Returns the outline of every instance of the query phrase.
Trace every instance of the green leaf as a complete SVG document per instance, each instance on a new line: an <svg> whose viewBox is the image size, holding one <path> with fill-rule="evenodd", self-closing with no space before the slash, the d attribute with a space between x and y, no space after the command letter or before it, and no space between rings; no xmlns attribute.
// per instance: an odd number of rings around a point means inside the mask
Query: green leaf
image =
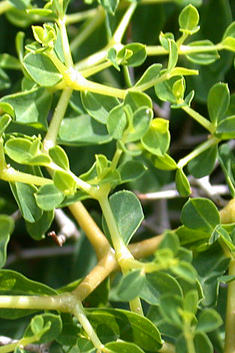
<svg viewBox="0 0 235 353"><path fill-rule="evenodd" d="M144 285L145 281L145 275L141 273L142 272L138 270L134 270L122 278L119 284L117 289L119 298L123 301L130 301L138 297L143 285Z"/></svg>
<svg viewBox="0 0 235 353"><path fill-rule="evenodd" d="M115 139L122 139L122 138L127 122L126 114L124 109L123 108L123 104L122 104L115 107L109 112L107 120L107 128L110 135Z"/></svg>
<svg viewBox="0 0 235 353"><path fill-rule="evenodd" d="M75 322L70 314L63 313L61 316L62 322L62 330L59 336L56 337L56 341L60 344L64 346L71 346L76 345L77 341L77 338L80 333L81 330Z"/></svg>
<svg viewBox="0 0 235 353"><path fill-rule="evenodd" d="M187 312L192 313L194 316L197 312L198 303L199 301L198 294L197 290L191 290L187 292L186 292L185 296L183 300L183 310Z"/></svg>
<svg viewBox="0 0 235 353"><path fill-rule="evenodd" d="M174 233L169 231L166 231L162 240L158 248L159 249L170 249L172 252L175 257L178 253L180 248L180 244L178 236Z"/></svg>
<svg viewBox="0 0 235 353"><path fill-rule="evenodd" d="M90 92L86 91L82 92L81 96L82 100L82 103L88 114L98 121L99 122L103 124L107 123L108 116L110 111L120 103L118 99L114 97L110 97Z"/></svg>
<svg viewBox="0 0 235 353"><path fill-rule="evenodd" d="M183 76L182 78L178 80L175 82L174 83L172 88L172 92L174 95L177 101L178 103L178 101L182 101L184 97L185 87L186 89L185 80Z"/></svg>
<svg viewBox="0 0 235 353"><path fill-rule="evenodd" d="M41 283L34 281L31 280L27 278L21 274L15 271L9 270L7 270L3 269L5 270L0 270L0 291L3 292L11 293L13 295L56 295L57 293L55 290Z"/></svg>
<svg viewBox="0 0 235 353"><path fill-rule="evenodd" d="M186 6L181 12L179 18L179 23L180 29L181 31L191 35L191 34L196 33L199 29L198 25L199 19L199 14L196 8L190 4L191 5Z"/></svg>
<svg viewBox="0 0 235 353"><path fill-rule="evenodd" d="M187 45L187 49L193 48L192 49L191 53L187 54L186 55L187 59L196 64L203 65L208 65L213 63L220 58L220 55L219 55L217 50L207 50L207 46L208 47L214 46L213 42L210 42L212 41L205 39L207 40L202 40L191 42ZM204 47L204 50L198 51L199 52L194 52L198 46L199 49L200 48Z"/></svg>
<svg viewBox="0 0 235 353"><path fill-rule="evenodd" d="M75 193L76 189L76 183L72 176L68 172L61 170L56 170L53 175L53 180L56 187L58 189L63 192L63 193L68 195L71 194Z"/></svg>
<svg viewBox="0 0 235 353"><path fill-rule="evenodd" d="M169 40L168 48L169 46L169 56L167 70L170 73L172 69L176 66L178 59L178 47L174 40L169 39L168 42Z"/></svg>
<svg viewBox="0 0 235 353"><path fill-rule="evenodd" d="M28 232L33 239L38 240L45 238L45 234L51 225L54 218L54 213L53 211L49 211L47 212L43 212L42 216L35 222L31 223L30 222L26 222L26 227Z"/></svg>
<svg viewBox="0 0 235 353"><path fill-rule="evenodd" d="M145 60L147 56L145 45L144 45L140 43L132 43L125 45L117 54L117 62L120 64L126 65L132 67L136 67L141 65Z"/></svg>
<svg viewBox="0 0 235 353"><path fill-rule="evenodd" d="M215 228L209 239L209 244L211 244L217 240L217 239L221 239L231 251L234 251L235 249L235 247L231 238L229 234L225 229L225 228L220 225L220 224L215 227Z"/></svg>
<svg viewBox="0 0 235 353"><path fill-rule="evenodd" d="M233 166L235 162L235 158L230 149L230 147L226 142L219 147L219 161L224 173L228 186L233 197L235 197L235 177L234 173Z"/></svg>
<svg viewBox="0 0 235 353"><path fill-rule="evenodd" d="M223 323L223 321L221 318L221 317L217 311L213 309L204 309L200 314L196 327L196 331L199 332L210 332L215 330L220 327Z"/></svg>
<svg viewBox="0 0 235 353"><path fill-rule="evenodd" d="M194 344L196 352L197 353L213 353L214 350L212 344L207 335L203 332L199 332L195 334L194 339Z"/></svg>
<svg viewBox="0 0 235 353"><path fill-rule="evenodd" d="M219 123L215 133L214 133L216 137L218 137L222 139L230 139L235 138L235 115L225 118Z"/></svg>
<svg viewBox="0 0 235 353"><path fill-rule="evenodd" d="M64 198L64 194L59 190L58 190L54 184L48 184L40 187L38 191L35 195L36 200L37 204L42 210L46 211L50 211L54 209L60 205Z"/></svg>
<svg viewBox="0 0 235 353"><path fill-rule="evenodd" d="M39 344L41 344L55 340L58 337L62 330L62 321L60 316L58 315L53 314L49 313L47 313L39 316L39 315L34 317L31 321L29 325L26 329L24 335L26 337L34 336L35 334L39 334L43 329L44 328L48 327L48 330L45 330L45 333L42 334L39 341Z"/></svg>
<svg viewBox="0 0 235 353"><path fill-rule="evenodd" d="M24 124L30 125L36 128L41 128L45 130L48 126L47 121L47 116L49 112L51 106L52 98L52 94L47 91L43 88L34 88L32 90L14 94L3 97L0 101L0 106L4 109L4 104L7 103L9 104L14 113L14 120L19 123Z"/></svg>
<svg viewBox="0 0 235 353"><path fill-rule="evenodd" d="M146 134L142 137L141 142L145 149L155 155L163 156L167 151L169 147L170 141L169 123L167 120L160 118L156 118L152 120L150 127Z"/></svg>
<svg viewBox="0 0 235 353"><path fill-rule="evenodd" d="M18 182L10 184L12 192L18 205L22 215L25 220L29 222L34 222L38 220L42 215L42 210L37 206L34 195L37 191L37 189L35 186Z"/></svg>
<svg viewBox="0 0 235 353"><path fill-rule="evenodd" d="M6 89L10 87L11 85L10 79L9 78L7 74L0 68L0 90Z"/></svg>
<svg viewBox="0 0 235 353"><path fill-rule="evenodd" d="M117 342L111 342L106 344L105 347L111 353L144 353L144 351L135 344L128 342L121 341L119 342L115 341Z"/></svg>
<svg viewBox="0 0 235 353"><path fill-rule="evenodd" d="M226 30L223 37L222 43L225 49L230 50L234 52L235 50L235 22L232 22Z"/></svg>
<svg viewBox="0 0 235 353"><path fill-rule="evenodd" d="M101 323L108 325L120 339L129 342L134 343L142 349L153 352L157 352L161 347L162 343L158 329L145 317L132 312L119 309L94 309L96 310L87 311L88 318L93 326L96 327Z"/></svg>
<svg viewBox="0 0 235 353"><path fill-rule="evenodd" d="M53 162L59 166L60 167L66 170L69 170L69 162L68 157L65 151L58 145L56 145L56 146L49 149L49 154Z"/></svg>
<svg viewBox="0 0 235 353"><path fill-rule="evenodd" d="M149 107L151 110L152 108L152 102L149 96L146 94L142 92L134 91L128 91L125 97L124 101L124 105L129 105L131 108L133 113L140 108L144 107L142 106Z"/></svg>
<svg viewBox="0 0 235 353"><path fill-rule="evenodd" d="M93 119L88 115L82 115L72 118L67 118L62 121L60 128L59 135L61 143L66 144L78 146L90 144L95 145L110 142L111 138L108 133L106 128L104 125L99 123Z"/></svg>
<svg viewBox="0 0 235 353"><path fill-rule="evenodd" d="M10 69L17 70L21 70L21 64L19 60L13 56L7 53L3 53L5 54L0 54L0 67L4 69Z"/></svg>
<svg viewBox="0 0 235 353"><path fill-rule="evenodd" d="M8 114L4 114L4 115L0 117L0 138L1 138L6 129L12 120L10 116Z"/></svg>
<svg viewBox="0 0 235 353"><path fill-rule="evenodd" d="M196 178L201 178L205 176L210 174L213 171L217 156L218 147L217 146L212 146L207 149L207 150L203 152L193 159L188 163L188 169L190 173L191 174Z"/></svg>
<svg viewBox="0 0 235 353"><path fill-rule="evenodd" d="M165 294L160 297L160 310L166 322L167 322L174 326L181 328L183 325L183 321L179 313L179 308L183 309L182 308L183 304L182 297L175 295L169 294Z"/></svg>
<svg viewBox="0 0 235 353"><path fill-rule="evenodd" d="M142 209L140 202L134 193L129 191L125 190L117 192L111 196L109 200L112 211L117 224L117 226L121 236L126 244L128 244L134 234L139 227L144 217ZM105 221L103 218L103 224L105 233L109 238L109 232Z"/></svg>
<svg viewBox="0 0 235 353"><path fill-rule="evenodd" d="M212 123L216 124L224 120L228 107L229 107L230 97L228 85L224 83L218 83L212 87L209 92L207 104L209 113L210 119Z"/></svg>
<svg viewBox="0 0 235 353"><path fill-rule="evenodd" d="M187 227L191 229L201 229L210 232L212 232L216 226L220 223L220 218L219 213L216 207L213 202L208 199L202 198L195 198L193 199L189 199L185 204L182 210L181 217L181 222Z"/></svg>
<svg viewBox="0 0 235 353"><path fill-rule="evenodd" d="M123 163L118 167L118 171L120 172L122 183L133 181L141 177L147 169L147 167L142 163L138 161L134 160L129 160Z"/></svg>
<svg viewBox="0 0 235 353"><path fill-rule="evenodd" d="M5 215L1 214L3 215L0 215L0 267L1 269L4 265L6 261L7 257L7 246L10 239L10 236L13 231L14 227L14 222L12 217Z"/></svg>
<svg viewBox="0 0 235 353"><path fill-rule="evenodd" d="M172 92L172 90L174 83L180 78L178 77L172 77L168 80L164 80L164 81L159 83L154 86L155 90L155 92L158 98L163 101L167 101L172 103L175 104L177 103L175 96Z"/></svg>
<svg viewBox="0 0 235 353"><path fill-rule="evenodd" d="M184 197L187 197L191 193L190 184L185 174L182 169L183 168L178 168L176 174L176 178L175 180L176 184L176 188L180 195Z"/></svg>
<svg viewBox="0 0 235 353"><path fill-rule="evenodd" d="M190 283L195 283L196 281L197 275L196 271L193 266L189 263L185 261L180 261L178 264L170 267L171 271L178 276L186 281Z"/></svg>
<svg viewBox="0 0 235 353"><path fill-rule="evenodd" d="M24 10L30 5L30 1L32 0L9 0L10 3L18 9L20 10Z"/></svg>
<svg viewBox="0 0 235 353"><path fill-rule="evenodd" d="M49 87L53 86L60 82L62 80L62 76L55 66L51 60L46 54L42 53L28 53L25 57L23 61L24 66L26 70L35 82L37 82L40 86Z"/></svg>
<svg viewBox="0 0 235 353"><path fill-rule="evenodd" d="M98 0L98 1L104 8L106 10L112 15L114 15L119 3L119 0Z"/></svg>
<svg viewBox="0 0 235 353"><path fill-rule="evenodd" d="M124 136L125 143L134 142L138 140L147 133L148 130L152 119L153 117L153 112L150 108L144 106L140 108L139 108L135 111L133 115L132 120L129 125Z"/></svg>
<svg viewBox="0 0 235 353"><path fill-rule="evenodd" d="M165 294L170 293L174 295L182 296L182 291L177 281L170 275L166 273L162 272L156 272L152 273L147 273L145 282L143 284L142 289L140 293L140 297L144 300L151 305L159 305L161 296Z"/></svg>
<svg viewBox="0 0 235 353"><path fill-rule="evenodd" d="M177 165L173 158L169 155L167 153L162 156L152 156L151 158L152 162L156 168L163 170L173 170L177 169Z"/></svg>
<svg viewBox="0 0 235 353"><path fill-rule="evenodd" d="M152 65L147 68L147 69L138 81L136 82L135 87L137 87L141 85L146 84L154 80L160 75L160 71L162 67L162 65L160 64L152 64Z"/></svg>

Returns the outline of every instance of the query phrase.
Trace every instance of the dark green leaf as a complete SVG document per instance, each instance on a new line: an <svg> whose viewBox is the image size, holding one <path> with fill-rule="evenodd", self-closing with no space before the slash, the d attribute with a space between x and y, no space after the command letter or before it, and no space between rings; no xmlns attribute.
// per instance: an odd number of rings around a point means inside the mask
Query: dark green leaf
<svg viewBox="0 0 235 353"><path fill-rule="evenodd" d="M126 301L130 301L138 297L143 285L144 285L145 281L145 275L140 272L142 271L133 271L128 274L122 278L118 286L118 294L121 300Z"/></svg>
<svg viewBox="0 0 235 353"><path fill-rule="evenodd" d="M22 215L25 220L32 223L38 220L42 215L42 210L38 207L36 203L34 194L37 192L37 188L35 186L18 182L14 183L11 183L11 189L18 205Z"/></svg>
<svg viewBox="0 0 235 353"><path fill-rule="evenodd" d="M145 45L144 45L140 43L131 43L126 45L118 52L117 57L117 61L121 64L126 65L132 67L140 66L145 60L147 56L146 52Z"/></svg>
<svg viewBox="0 0 235 353"><path fill-rule="evenodd" d="M191 174L196 178L201 178L205 176L210 174L213 170L216 161L217 155L217 149L218 151L217 145L213 146L212 146L205 151L200 154L189 162L188 167L190 174Z"/></svg>
<svg viewBox="0 0 235 353"><path fill-rule="evenodd" d="M122 139L123 134L126 126L127 120L125 111L122 104L115 107L109 112L107 120L107 128L110 135L115 139Z"/></svg>
<svg viewBox="0 0 235 353"><path fill-rule="evenodd" d="M202 311L198 319L198 321L196 327L196 331L206 332L210 332L215 330L220 327L223 323L223 322L219 314L216 310L212 309L207 309Z"/></svg>
<svg viewBox="0 0 235 353"><path fill-rule="evenodd" d="M165 294L170 293L173 295L175 294L179 296L182 296L182 291L178 283L173 277L166 273L162 272L156 272L154 273L147 273L146 275L146 279L143 285L142 289L140 293L140 297L148 303L152 305L158 305L160 304L159 300L161 296Z"/></svg>
<svg viewBox="0 0 235 353"><path fill-rule="evenodd" d="M185 204L182 210L181 217L181 222L187 227L191 229L201 229L207 231L212 232L216 226L220 223L220 218L219 213L216 207L213 202L208 199L202 198L195 198L193 199L189 199Z"/></svg>
<svg viewBox="0 0 235 353"><path fill-rule="evenodd" d="M42 335L39 342L40 344L52 341L58 337L62 330L62 321L60 316L55 314L47 313L45 314L39 315L34 317L31 321L24 334L25 337L29 337L34 335L38 333L44 328L48 326L49 329Z"/></svg>
<svg viewBox="0 0 235 353"><path fill-rule="evenodd" d="M128 91L128 92L125 97L124 104L125 105L129 105L131 108L133 113L140 108L144 107L142 106L149 107L151 110L152 108L152 102L148 95L142 92L134 91Z"/></svg>
<svg viewBox="0 0 235 353"><path fill-rule="evenodd" d="M174 104L177 103L175 96L172 92L172 90L174 83L180 78L178 77L173 77L168 80L166 80L157 84L154 86L155 90L155 92L158 98L163 101L168 101Z"/></svg>
<svg viewBox="0 0 235 353"><path fill-rule="evenodd" d="M30 0L9 0L10 3L14 6L20 10L24 10L29 6L30 2Z"/></svg>
<svg viewBox="0 0 235 353"><path fill-rule="evenodd" d="M3 97L0 101L0 105L4 110L4 106L2 106L2 103L8 103L13 110L14 114L14 120L22 124L27 124L37 128L41 128L46 129L48 125L47 124L47 116L49 112L51 104L52 98L52 94L47 91L43 88L34 88L32 90L14 94Z"/></svg>
<svg viewBox="0 0 235 353"><path fill-rule="evenodd" d="M7 255L7 246L10 239L10 236L13 231L14 227L14 223L13 218L9 217L11 216L3 215L4 214L0 215L0 267L1 269L4 265L6 261Z"/></svg>
<svg viewBox="0 0 235 353"><path fill-rule="evenodd" d="M8 69L19 70L21 69L21 65L18 59L11 55L7 53L3 53L5 54L0 54L0 67L4 69Z"/></svg>
<svg viewBox="0 0 235 353"><path fill-rule="evenodd" d="M225 118L219 123L215 133L216 136L222 139L230 139L235 138L235 116L231 116L226 118Z"/></svg>
<svg viewBox="0 0 235 353"><path fill-rule="evenodd" d="M98 309L87 312L89 320L90 320L94 327L101 323L108 325L122 340L133 343L140 347L142 349L153 352L157 352L162 346L160 335L158 329L147 318L132 312L119 309Z"/></svg>
<svg viewBox="0 0 235 353"><path fill-rule="evenodd" d="M57 342L64 346L71 346L76 345L77 339L78 336L80 332L80 328L78 326L74 321L71 315L69 314L63 314L61 315L62 323L62 330L60 334L56 339Z"/></svg>
<svg viewBox="0 0 235 353"><path fill-rule="evenodd" d="M132 160L128 160L120 165L118 168L119 171L121 176L121 179L123 183L133 181L131 180L135 180L141 177L147 169L147 167L142 163L138 161Z"/></svg>
<svg viewBox="0 0 235 353"><path fill-rule="evenodd" d="M235 177L233 169L233 166L235 162L235 159L233 154L230 149L229 145L226 142L219 147L219 161L225 175L228 186L233 197L235 197Z"/></svg>
<svg viewBox="0 0 235 353"><path fill-rule="evenodd" d="M218 83L211 88L209 92L207 106L208 104L208 109L211 122L215 124L216 124L224 119L226 113L229 106L230 98L229 92L228 85L224 83Z"/></svg>
<svg viewBox="0 0 235 353"><path fill-rule="evenodd" d="M189 196L191 192L190 185L190 184L185 174L181 168L178 168L176 174L176 178L175 180L176 184L176 188L180 195L184 197L185 197Z"/></svg>
<svg viewBox="0 0 235 353"><path fill-rule="evenodd" d="M62 76L55 66L51 60L46 54L42 53L30 53L25 56L25 57L23 61L24 65L25 68L34 81L38 83L41 86L48 87L53 86L60 82L62 78Z"/></svg>
<svg viewBox="0 0 235 353"><path fill-rule="evenodd" d="M4 115L0 117L0 138L1 138L4 132L10 123L12 119L11 118L8 114L4 114Z"/></svg>
<svg viewBox="0 0 235 353"><path fill-rule="evenodd" d="M183 298L177 295L167 294L165 294L160 297L160 310L165 320L172 325L173 325L180 328L183 326L183 321L179 313L179 308L183 309L182 308L183 304L182 299Z"/></svg>
<svg viewBox="0 0 235 353"><path fill-rule="evenodd" d="M135 111L133 115L132 120L129 127L126 131L124 137L124 141L127 143L136 141L140 139L148 131L153 115L153 111L147 107L143 106Z"/></svg>
<svg viewBox="0 0 235 353"><path fill-rule="evenodd" d="M217 239L221 239L231 251L234 251L235 249L235 247L232 240L230 236L226 230L227 229L223 228L220 224L218 225L217 225L211 235L211 236L209 240L209 244L211 244L217 240Z"/></svg>
<svg viewBox="0 0 235 353"><path fill-rule="evenodd" d="M141 205L138 199L135 194L129 191L126 190L117 192L110 197L110 205L118 227L121 236L126 244L128 244L134 234L139 227L144 217ZM105 233L109 236L108 228L107 227L106 222L103 222L105 230Z"/></svg>
<svg viewBox="0 0 235 353"><path fill-rule="evenodd" d="M212 344L209 339L207 335L203 332L199 332L197 333L196 333L194 338L194 342L196 353L213 353L214 350Z"/></svg>
<svg viewBox="0 0 235 353"><path fill-rule="evenodd" d="M54 218L54 212L52 211L45 211L39 219L35 222L34 223L26 222L26 227L28 232L32 238L36 240L40 240L44 238L45 236L46 231L48 230Z"/></svg>
<svg viewBox="0 0 235 353"><path fill-rule="evenodd" d="M113 108L119 104L118 98L110 97L85 91L81 95L83 105L89 115L91 116L99 122L106 125L108 117L109 113Z"/></svg>

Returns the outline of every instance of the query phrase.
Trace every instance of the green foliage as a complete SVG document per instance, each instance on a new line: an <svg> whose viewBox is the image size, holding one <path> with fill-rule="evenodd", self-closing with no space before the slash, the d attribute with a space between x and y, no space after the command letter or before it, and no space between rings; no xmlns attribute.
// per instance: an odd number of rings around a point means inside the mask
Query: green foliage
<svg viewBox="0 0 235 353"><path fill-rule="evenodd" d="M235 161L234 150L235 124L234 65L235 39L234 4L228 0L175 0L171 2L162 0L85 0L77 6L76 1L62 0L31 1L27 0L0 1L1 28L0 59L0 285L0 353L42 351L52 344L52 350L67 353L147 353L151 352L180 353L233 353L235 348L234 332L235 256Z"/></svg>

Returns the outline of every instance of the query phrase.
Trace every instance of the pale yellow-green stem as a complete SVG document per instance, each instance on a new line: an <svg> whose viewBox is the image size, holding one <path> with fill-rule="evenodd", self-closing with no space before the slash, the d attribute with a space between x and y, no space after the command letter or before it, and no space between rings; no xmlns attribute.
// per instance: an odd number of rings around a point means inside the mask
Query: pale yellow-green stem
<svg viewBox="0 0 235 353"><path fill-rule="evenodd" d="M4 13L13 8L13 6L8 0L4 0L0 2L0 15Z"/></svg>
<svg viewBox="0 0 235 353"><path fill-rule="evenodd" d="M103 258L111 249L111 247L107 239L100 229L94 221L81 202L77 202L69 206L69 208L71 212L77 221L78 223L85 233L95 250L98 258L99 259Z"/></svg>
<svg viewBox="0 0 235 353"><path fill-rule="evenodd" d="M233 223L235 222L235 198L232 198L225 207L221 209L219 213L220 213L220 217L221 221L222 224Z"/></svg>
<svg viewBox="0 0 235 353"><path fill-rule="evenodd" d="M52 180L47 178L41 177L36 176L31 174L25 173L18 171L13 168L9 166L3 169L3 170L0 174L0 178L8 182L19 182L28 184L32 184L40 186L48 184L52 184L53 182Z"/></svg>
<svg viewBox="0 0 235 353"><path fill-rule="evenodd" d="M205 128L211 133L213 133L214 132L216 128L215 124L212 123L200 114L191 108L187 105L183 106L182 105L182 109L187 113L195 120Z"/></svg>

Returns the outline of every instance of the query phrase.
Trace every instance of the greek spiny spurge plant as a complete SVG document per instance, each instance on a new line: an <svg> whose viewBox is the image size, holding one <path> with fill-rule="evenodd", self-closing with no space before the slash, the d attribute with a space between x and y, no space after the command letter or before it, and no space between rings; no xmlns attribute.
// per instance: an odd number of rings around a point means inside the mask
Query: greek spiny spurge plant
<svg viewBox="0 0 235 353"><path fill-rule="evenodd" d="M0 211L0 353L50 352L69 353L235 353L235 128L234 60L235 44L235 2L227 0L91 0L1 0L0 5Z"/></svg>

